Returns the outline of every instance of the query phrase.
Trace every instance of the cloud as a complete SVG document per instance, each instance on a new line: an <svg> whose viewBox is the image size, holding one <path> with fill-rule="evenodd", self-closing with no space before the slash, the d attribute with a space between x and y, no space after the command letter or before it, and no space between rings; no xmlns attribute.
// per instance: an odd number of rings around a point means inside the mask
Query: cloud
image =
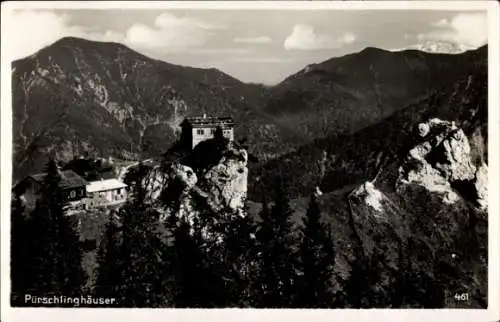
<svg viewBox="0 0 500 322"><path fill-rule="evenodd" d="M10 54L12 59L19 59L33 54L42 48L51 44L63 37L71 36L83 38L96 41L107 41L120 42L124 40L124 36L116 31L110 30L102 32L96 32L80 26L70 26L70 16L67 14L61 14L49 11L31 10L14 11L12 17L12 30L15 30L11 38Z"/></svg>
<svg viewBox="0 0 500 322"><path fill-rule="evenodd" d="M11 55L12 59L19 59L33 54L40 49L55 42L59 39L66 36L79 37L96 41L106 41L119 42L138 50L149 52L157 51L166 52L181 52L191 48L203 46L215 30L227 28L222 25L209 23L193 17L178 16L168 13L162 13L156 18L152 27L144 24L133 24L123 33L111 30L99 32L81 26L71 25L71 15L49 11L31 10L15 11L12 17L12 30L16 30L12 37Z"/></svg>
<svg viewBox="0 0 500 322"><path fill-rule="evenodd" d="M261 36L257 37L237 37L233 39L233 42L238 43L257 44L261 44L272 43L273 40L268 36Z"/></svg>
<svg viewBox="0 0 500 322"><path fill-rule="evenodd" d="M442 19L431 24L435 29L427 33L420 34L416 37L420 40L436 40L452 42L468 46L479 47L487 42L487 34L488 30L486 13L459 13L450 20Z"/></svg>
<svg viewBox="0 0 500 322"><path fill-rule="evenodd" d="M65 15L60 15L47 11L14 11L12 18L12 30L16 32L11 34L11 45L9 49L12 58L17 59L31 55L41 48L51 43L64 36L69 32L79 31L77 30L68 30L67 24L69 20L69 16Z"/></svg>
<svg viewBox="0 0 500 322"><path fill-rule="evenodd" d="M158 50L165 52L181 52L194 47L199 47L205 44L212 34L213 30L226 28L222 25L212 24L196 18L188 17L181 17L168 13L163 13L155 19L153 27L142 24L133 24L126 32L124 43L135 49Z"/></svg>
<svg viewBox="0 0 500 322"><path fill-rule="evenodd" d="M312 26L305 24L298 24L294 26L291 34L286 39L284 43L285 50L290 50L294 49L303 50L331 49L340 48L345 45L353 43L356 39L355 35L351 33L347 33L337 38L332 37L326 34L317 34Z"/></svg>
<svg viewBox="0 0 500 322"><path fill-rule="evenodd" d="M28 10L18 10L13 12L11 30L15 30L11 37L10 55L12 59L19 59L33 54L42 48L54 42L63 37L69 36L80 37L92 40L101 41L120 41L124 38L118 33L110 30L102 33L93 32L80 26L70 26L70 16L66 14L60 14L50 11Z"/></svg>

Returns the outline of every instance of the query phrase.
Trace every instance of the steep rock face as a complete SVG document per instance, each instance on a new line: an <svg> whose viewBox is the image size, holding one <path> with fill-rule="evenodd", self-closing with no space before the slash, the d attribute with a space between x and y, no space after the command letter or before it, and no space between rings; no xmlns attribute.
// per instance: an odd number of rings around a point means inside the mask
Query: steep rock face
<svg viewBox="0 0 500 322"><path fill-rule="evenodd" d="M417 125L417 139L399 168L387 167L386 172L397 172L395 189L387 185L380 177L357 186L347 195L348 205L348 221L339 225L347 225L352 232L350 239L358 246L354 256L343 250L339 257L363 256L383 272L407 272L408 276L419 276L416 280L431 280L448 286L443 290L444 306L449 307L460 307L460 303L451 300L457 289L468 290L472 300L467 304L473 307L484 307L486 299L487 257L487 165L482 162L474 162L469 141L463 130L454 123L434 118ZM378 277L376 284L381 292L391 292L391 280L386 275ZM417 291L425 294L429 290Z"/></svg>
<svg viewBox="0 0 500 322"><path fill-rule="evenodd" d="M178 164L171 165L166 172L161 165L154 166L142 180L142 185L146 191L146 202L150 204L158 203L166 186L171 185L175 185L178 187L181 194L186 193L197 183L198 179L192 169L186 166Z"/></svg>
<svg viewBox="0 0 500 322"><path fill-rule="evenodd" d="M147 192L146 201L156 207L163 214L165 219L173 214L191 221L196 217L213 215L218 216L225 214L242 214L247 195L248 159L247 151L230 142L221 153L221 158L214 164L203 170L198 169L176 162L166 165L158 165L152 168L141 181Z"/></svg>
<svg viewBox="0 0 500 322"><path fill-rule="evenodd" d="M247 166L248 156L246 149L239 149L232 147L228 151L222 158L218 164L210 169L202 178L200 185L208 194L211 206L218 211L226 207L233 211L240 211L243 209L247 194L247 188L248 170Z"/></svg>
<svg viewBox="0 0 500 322"><path fill-rule="evenodd" d="M469 141L462 129L458 128L455 123L434 118L418 125L418 135L423 141L411 149L404 163L399 169L399 175L396 185L398 189L404 190L405 186L413 184L421 186L431 192L435 192L442 196L443 202L450 204L457 202L461 194L465 193L465 198L473 198L472 202L478 205L482 210L486 210L487 204L485 198L487 194L487 187L485 183L487 174L487 167L484 163L479 170L473 163Z"/></svg>
<svg viewBox="0 0 500 322"><path fill-rule="evenodd" d="M488 167L484 162L479 168L476 173L475 187L477 192L477 196L478 196L477 200L480 210L487 210L488 204Z"/></svg>

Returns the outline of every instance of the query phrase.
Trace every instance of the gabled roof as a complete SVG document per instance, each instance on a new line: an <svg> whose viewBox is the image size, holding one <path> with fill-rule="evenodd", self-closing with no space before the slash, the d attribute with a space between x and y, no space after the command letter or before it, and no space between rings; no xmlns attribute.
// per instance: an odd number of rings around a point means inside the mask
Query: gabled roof
<svg viewBox="0 0 500 322"><path fill-rule="evenodd" d="M65 170L60 172L61 177L61 181L60 186L63 188L71 188L85 186L87 185L87 181L73 171L71 170ZM31 178L42 185L47 174L48 173L37 173L39 174L34 174L27 177Z"/></svg>
<svg viewBox="0 0 500 322"><path fill-rule="evenodd" d="M225 126L233 126L235 123L232 117L225 117L203 116L198 116L196 117L188 117L182 122L185 124L189 124L194 127L201 126L216 126L220 125Z"/></svg>
<svg viewBox="0 0 500 322"><path fill-rule="evenodd" d="M112 190L123 188L127 187L127 185L121 181L117 179L107 179L105 180L101 180L89 182L87 186L86 187L87 192L94 192Z"/></svg>

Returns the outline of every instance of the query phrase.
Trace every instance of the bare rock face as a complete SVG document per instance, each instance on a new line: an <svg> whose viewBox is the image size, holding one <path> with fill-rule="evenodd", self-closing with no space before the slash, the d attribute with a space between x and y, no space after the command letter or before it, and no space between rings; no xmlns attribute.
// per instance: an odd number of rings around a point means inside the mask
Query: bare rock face
<svg viewBox="0 0 500 322"><path fill-rule="evenodd" d="M486 211L488 207L488 167L484 162L478 169L476 173L475 187L477 192L477 202L480 210Z"/></svg>
<svg viewBox="0 0 500 322"><path fill-rule="evenodd" d="M243 149L230 148L217 165L208 170L201 180L200 185L207 194L209 203L214 210L219 211L228 207L231 211L237 212L243 209L247 194L247 186L248 170L247 166L248 158L247 151Z"/></svg>
<svg viewBox="0 0 500 322"><path fill-rule="evenodd" d="M461 129L456 126L454 122L449 122L434 118L418 125L418 134L423 141L410 150L405 162L399 169L399 175L396 186L399 191L404 190L407 185L413 184L421 186L430 191L441 195L443 203L454 204L461 198L460 194L454 187L461 185L465 182L470 182L475 190L474 195L478 195L478 200L473 201L481 204L480 208L486 209L484 196L487 195L485 180L487 182L485 166L477 169L472 160L469 140Z"/></svg>
<svg viewBox="0 0 500 322"><path fill-rule="evenodd" d="M448 219L447 228L443 230L443 236L456 236L467 224L466 216L461 215L467 212L467 204L471 205L483 215L487 209L487 165L483 164L476 168L472 160L470 144L464 132L453 123L436 119L417 125L419 141L409 152L407 158L399 168L395 192L383 190L377 186L376 180L366 182L355 188L348 196L350 213L353 227L366 254L371 255L373 251L382 249L386 242L394 245L402 243L411 228L406 226L408 211L418 213L427 213L431 211L436 221ZM389 263L394 263L399 255L389 248L383 251Z"/></svg>
<svg viewBox="0 0 500 322"><path fill-rule="evenodd" d="M439 274L440 278L453 280L460 276L472 276L470 280L463 278L463 288L472 290L481 289L473 301L482 302L485 290L482 286L487 275L487 230L488 166L475 156L468 139L464 132L453 123L437 119L433 119L418 125L416 129L417 139L404 161L399 164L395 189L392 185L393 165L381 170L391 175L390 180L384 179L378 181L378 173L373 180L364 182L351 191L348 196L348 213L344 218L352 233L348 243L344 246L345 252L339 257L341 260L364 257L374 267L378 267L382 272L388 269L399 270L407 262L410 271L416 268L420 275L433 278ZM383 292L392 292L393 284L387 276L380 275L377 288ZM458 268L450 275L441 268L442 263ZM452 291L444 290L445 298L453 297ZM330 211L335 212L334 205Z"/></svg>
<svg viewBox="0 0 500 322"><path fill-rule="evenodd" d="M350 210L353 227L356 232L365 254L372 255L380 241L384 239L384 243L392 242L399 243L402 239L404 235L402 222L400 216L400 211L398 206L382 191L377 188L373 182L367 181L353 190L348 196ZM385 257L390 258L389 265L394 265L398 256L397 252L389 248L385 252Z"/></svg>
<svg viewBox="0 0 500 322"><path fill-rule="evenodd" d="M191 222L198 216L202 216L204 211L208 210L212 213L218 214L231 213L242 215L247 193L248 170L247 166L248 158L247 151L236 147L230 143L223 152L220 161L201 174L190 167L179 163L174 163L166 167L158 165L152 168L144 178L142 182L147 192L146 201L162 213L165 219L173 213L180 218L184 218Z"/></svg>
<svg viewBox="0 0 500 322"><path fill-rule="evenodd" d="M172 166L172 171L173 173L171 175L173 180L177 181L182 183L182 187L184 188L183 192L189 191L191 189L195 186L198 181L198 179L196 175L193 170L189 167L184 165L178 164L176 164Z"/></svg>
<svg viewBox="0 0 500 322"><path fill-rule="evenodd" d="M142 185L146 190L146 202L150 204L159 203L163 192L167 186L175 185L179 187L179 191L184 193L192 189L198 180L196 175L191 168L177 163L170 166L167 171L159 165L153 167L143 179L142 181Z"/></svg>
<svg viewBox="0 0 500 322"><path fill-rule="evenodd" d="M368 206L372 209L378 212L382 212L383 208L382 204L384 197L382 193L377 189L372 182L368 181L358 187L351 193L351 197L355 197L363 201Z"/></svg>
<svg viewBox="0 0 500 322"><path fill-rule="evenodd" d="M142 181L142 186L147 190L146 198L146 202L149 203L159 198L163 187L166 183L169 177L161 170L159 166L155 166L148 174L148 175L144 177Z"/></svg>

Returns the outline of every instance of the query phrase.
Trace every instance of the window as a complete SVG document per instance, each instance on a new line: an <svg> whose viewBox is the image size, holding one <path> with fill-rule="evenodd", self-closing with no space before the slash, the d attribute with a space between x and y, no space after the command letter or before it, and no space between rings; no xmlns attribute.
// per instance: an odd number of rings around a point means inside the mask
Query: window
<svg viewBox="0 0 500 322"><path fill-rule="evenodd" d="M75 198L76 196L76 192L77 191L73 190L70 192L70 196L71 198Z"/></svg>
<svg viewBox="0 0 500 322"><path fill-rule="evenodd" d="M198 135L204 135L204 130L202 129L198 129L197 132Z"/></svg>
<svg viewBox="0 0 500 322"><path fill-rule="evenodd" d="M214 135L216 131L216 129L212 128L211 130L211 134Z"/></svg>

